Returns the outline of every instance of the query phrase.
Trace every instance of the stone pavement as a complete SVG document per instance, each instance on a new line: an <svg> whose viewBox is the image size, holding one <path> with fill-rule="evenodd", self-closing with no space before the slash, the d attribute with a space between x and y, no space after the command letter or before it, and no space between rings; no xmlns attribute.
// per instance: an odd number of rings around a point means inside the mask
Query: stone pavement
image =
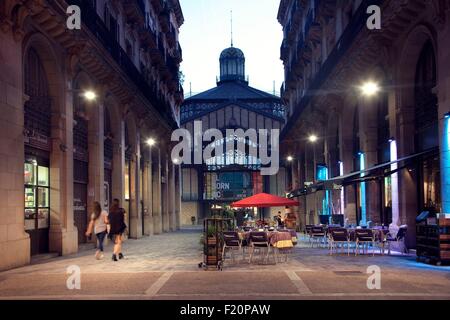
<svg viewBox="0 0 450 320"><path fill-rule="evenodd" d="M123 247L126 259L115 263L110 260L110 254L106 254L105 259L99 262L93 258L94 249L83 251L73 256L56 258L36 264L0 273L0 299L193 299L197 300L210 299L360 299L450 299L450 267L437 267L416 262L414 256L354 256L340 255L330 256L326 249L309 248L308 243L300 243L286 263L270 264L263 265L259 263L249 264L244 262L226 263L223 271L203 271L197 267L202 260L199 229L191 228L175 233L171 233L135 240L128 240ZM75 265L81 268L81 290L68 290L66 284L68 267ZM375 264L381 268L381 290L369 290L366 285L368 277L367 268ZM111 252L112 248L109 244L106 252Z"/></svg>

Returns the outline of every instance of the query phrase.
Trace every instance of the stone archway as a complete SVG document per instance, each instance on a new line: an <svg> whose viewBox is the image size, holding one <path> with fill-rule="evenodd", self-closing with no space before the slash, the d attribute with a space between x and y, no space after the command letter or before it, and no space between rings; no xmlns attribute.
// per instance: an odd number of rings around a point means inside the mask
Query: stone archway
<svg viewBox="0 0 450 320"><path fill-rule="evenodd" d="M24 38L23 45L23 63L25 67L30 54L36 55L35 59L39 59L43 69L47 83L49 98L48 106L50 109L48 114L50 121L49 162L49 220L48 251L63 254L69 254L77 251L77 237L73 222L73 209L71 175L72 177L72 159L70 135L71 136L72 117L65 115L71 110L64 98L64 93L63 62L50 42L42 34L36 33Z"/></svg>
<svg viewBox="0 0 450 320"><path fill-rule="evenodd" d="M416 118L415 114L416 104L416 97L415 93L416 81L416 68L423 49L426 43L430 43L436 53L437 48L436 33L432 27L424 24L422 24L413 28L409 33L404 43L401 53L401 57L397 72L397 83L399 83L398 96L398 107L397 130L399 158L416 153L416 139L411 137L416 137ZM415 247L415 219L419 212L419 181L419 163L414 171L404 170L399 173L400 197L400 216L399 223L408 225L407 245L412 248Z"/></svg>

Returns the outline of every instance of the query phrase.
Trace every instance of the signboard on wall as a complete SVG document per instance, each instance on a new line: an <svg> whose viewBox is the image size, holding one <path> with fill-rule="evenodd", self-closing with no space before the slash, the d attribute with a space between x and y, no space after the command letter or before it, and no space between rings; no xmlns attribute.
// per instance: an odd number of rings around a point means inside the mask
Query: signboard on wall
<svg viewBox="0 0 450 320"><path fill-rule="evenodd" d="M205 182L204 195L204 200L210 200L233 201L237 199L242 199L253 195L255 190L260 190L258 178L255 180L251 172L206 172L204 182Z"/></svg>

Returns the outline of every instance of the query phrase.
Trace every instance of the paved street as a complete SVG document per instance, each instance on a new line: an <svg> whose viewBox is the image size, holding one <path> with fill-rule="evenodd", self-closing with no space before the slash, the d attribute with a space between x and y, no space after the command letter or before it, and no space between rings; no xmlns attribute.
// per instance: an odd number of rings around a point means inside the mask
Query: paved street
<svg viewBox="0 0 450 320"><path fill-rule="evenodd" d="M417 263L413 256L329 256L326 249L310 249L306 243L300 243L287 263L263 265L257 263L250 265L245 263L227 264L222 272L199 270L198 263L202 260L199 229L185 229L180 232L136 240L128 240L124 246L125 260L115 263L111 262L109 253L101 262L93 258L94 250L85 250L74 256L53 259L29 266L0 273L0 299L201 299L349 299L388 299L392 298L413 299L450 299L450 267L438 267ZM378 265L382 272L382 290L369 290L366 285L368 277L367 268L372 265ZM67 278L66 269L74 264L81 268L81 290L68 290L66 284ZM107 245L107 252L111 252L111 245Z"/></svg>

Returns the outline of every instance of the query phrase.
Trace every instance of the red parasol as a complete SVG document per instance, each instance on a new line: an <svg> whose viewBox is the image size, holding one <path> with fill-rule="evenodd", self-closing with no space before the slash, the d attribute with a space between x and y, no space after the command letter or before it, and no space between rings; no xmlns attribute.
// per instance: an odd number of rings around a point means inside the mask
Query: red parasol
<svg viewBox="0 0 450 320"><path fill-rule="evenodd" d="M293 206L297 206L300 204L296 201L289 199L268 194L264 193L258 194L233 203L230 205L235 208L265 208L274 207Z"/></svg>

